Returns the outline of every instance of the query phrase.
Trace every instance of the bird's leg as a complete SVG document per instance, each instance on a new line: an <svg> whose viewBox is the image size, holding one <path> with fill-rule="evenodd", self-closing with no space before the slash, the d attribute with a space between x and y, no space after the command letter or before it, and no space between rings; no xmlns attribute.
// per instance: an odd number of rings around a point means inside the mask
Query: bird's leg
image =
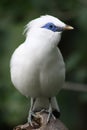
<svg viewBox="0 0 87 130"><path fill-rule="evenodd" d="M28 122L31 124L32 127L32 116L36 116L35 115L33 111L33 107L36 100L35 98L31 98L31 104L29 112Z"/></svg>
<svg viewBox="0 0 87 130"><path fill-rule="evenodd" d="M54 118L55 118L53 114L52 113L52 109L51 98L49 98L49 106L48 113L47 122L48 124L52 115Z"/></svg>

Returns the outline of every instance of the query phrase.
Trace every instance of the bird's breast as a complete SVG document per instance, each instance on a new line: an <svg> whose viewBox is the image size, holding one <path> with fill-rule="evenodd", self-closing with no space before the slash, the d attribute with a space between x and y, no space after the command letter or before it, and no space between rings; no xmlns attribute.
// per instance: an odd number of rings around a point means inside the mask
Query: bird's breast
<svg viewBox="0 0 87 130"><path fill-rule="evenodd" d="M50 55L46 56L45 62L42 64L42 68L40 72L40 77L41 89L43 93L43 95L51 97L49 96L53 96L57 94L62 87L64 83L65 77L65 67L63 59L61 54L59 50L60 49L55 49Z"/></svg>
<svg viewBox="0 0 87 130"><path fill-rule="evenodd" d="M11 78L14 85L23 95L33 97L47 96L49 97L55 95L59 90L61 88L64 81L65 75L65 69L64 64L60 51L56 49L53 52L49 53L43 53L40 51L36 50L35 52L32 50L29 51L29 49L22 45L22 46L19 47L14 53L11 60Z"/></svg>

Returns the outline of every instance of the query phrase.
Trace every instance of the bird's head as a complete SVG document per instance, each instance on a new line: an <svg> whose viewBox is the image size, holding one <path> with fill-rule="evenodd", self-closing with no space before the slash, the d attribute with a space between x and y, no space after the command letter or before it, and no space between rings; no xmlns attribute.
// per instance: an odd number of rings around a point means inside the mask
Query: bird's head
<svg viewBox="0 0 87 130"><path fill-rule="evenodd" d="M31 21L26 25L26 29L25 30L28 38L30 34L33 34L34 37L37 37L45 40L52 41L58 43L60 39L61 35L61 33L65 30L70 30L74 28L72 27L68 25L67 25L61 21L57 18L50 15L45 15L43 16L42 16Z"/></svg>

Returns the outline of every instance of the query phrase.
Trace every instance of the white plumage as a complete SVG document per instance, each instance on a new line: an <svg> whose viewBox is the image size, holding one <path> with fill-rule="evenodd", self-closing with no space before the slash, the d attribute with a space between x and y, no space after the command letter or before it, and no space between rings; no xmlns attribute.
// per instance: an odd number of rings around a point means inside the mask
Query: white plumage
<svg viewBox="0 0 87 130"><path fill-rule="evenodd" d="M58 19L54 17L49 15L44 15L46 16L42 16L28 23L25 30L26 32L26 38L25 42L18 47L14 52L11 59L10 70L11 74L11 78L12 82L17 89L24 95L27 97L32 97L30 98L36 99L34 105L33 103L32 111L35 111L43 109L49 109L49 98L51 98L51 102L52 110L53 112L53 109L58 110L58 108L55 97L62 87L64 83L65 77L65 67L63 59L60 51L57 47L58 42L59 43L61 35L61 32L66 29L74 29L70 26L68 26L62 22Z"/></svg>

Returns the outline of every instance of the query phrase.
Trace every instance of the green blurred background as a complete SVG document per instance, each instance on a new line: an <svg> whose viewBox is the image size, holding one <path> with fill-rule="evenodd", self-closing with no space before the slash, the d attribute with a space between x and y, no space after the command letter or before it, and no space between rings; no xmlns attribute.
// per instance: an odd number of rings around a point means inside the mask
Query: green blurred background
<svg viewBox="0 0 87 130"><path fill-rule="evenodd" d="M16 90L13 86L10 79L9 65L10 59L11 56L16 47L22 43L25 39L25 37L22 33L24 29L24 26L31 20L44 14L49 14L57 17L66 23L72 25L75 29L72 31L68 31L63 33L61 41L59 47L63 55L66 65L66 81L70 81L78 83L85 84L87 83L87 0L13 0L15 1L9 0L0 0L0 129L3 130L7 129L10 130L16 125L25 123L27 120L29 101ZM87 92L78 92L67 90L62 90L57 97L60 106L61 112L61 119L66 125L70 130L87 130Z"/></svg>

